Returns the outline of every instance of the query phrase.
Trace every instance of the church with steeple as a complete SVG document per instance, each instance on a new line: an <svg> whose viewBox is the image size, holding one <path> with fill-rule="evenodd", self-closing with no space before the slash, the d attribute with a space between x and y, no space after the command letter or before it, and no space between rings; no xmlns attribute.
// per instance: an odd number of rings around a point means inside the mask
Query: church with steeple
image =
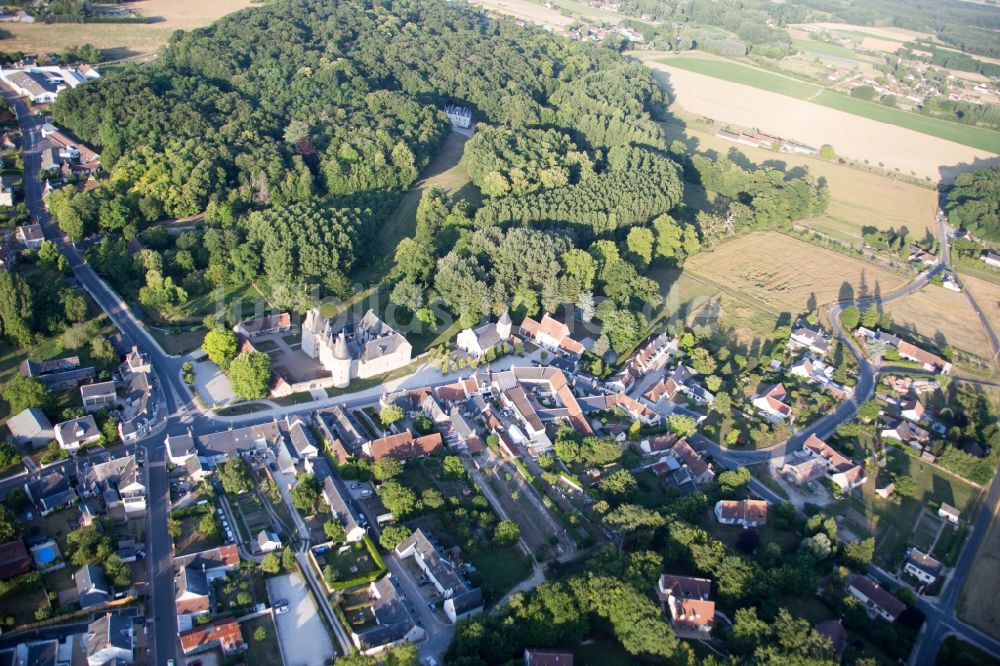
<svg viewBox="0 0 1000 666"><path fill-rule="evenodd" d="M512 324L509 314L506 310L496 323L489 323L476 329L468 328L460 332L456 340L456 346L475 358L479 358L486 354L488 350L510 341Z"/></svg>
<svg viewBox="0 0 1000 666"><path fill-rule="evenodd" d="M310 357L318 360L333 377L335 388L346 388L352 379L376 376L407 365L411 360L412 346L403 335L381 320L371 309L359 321L340 326L320 315L319 310L314 308L307 313L301 329L302 350Z"/></svg>

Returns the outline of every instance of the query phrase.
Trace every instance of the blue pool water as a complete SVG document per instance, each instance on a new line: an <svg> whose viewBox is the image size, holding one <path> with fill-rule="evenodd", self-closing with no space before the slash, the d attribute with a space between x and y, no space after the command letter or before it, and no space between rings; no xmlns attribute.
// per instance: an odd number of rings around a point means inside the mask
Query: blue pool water
<svg viewBox="0 0 1000 666"><path fill-rule="evenodd" d="M56 557L55 551L50 547L46 547L37 551L36 556L39 564L44 565L52 562Z"/></svg>

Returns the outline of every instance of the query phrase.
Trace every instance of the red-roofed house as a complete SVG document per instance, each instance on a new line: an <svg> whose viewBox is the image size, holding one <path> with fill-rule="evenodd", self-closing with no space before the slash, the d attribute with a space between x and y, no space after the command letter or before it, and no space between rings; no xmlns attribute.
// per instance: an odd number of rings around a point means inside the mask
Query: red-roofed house
<svg viewBox="0 0 1000 666"><path fill-rule="evenodd" d="M235 326L233 330L238 334L248 338L252 338L263 335L268 335L280 333L287 331L291 328L291 317L289 313L280 313L249 320L242 321Z"/></svg>
<svg viewBox="0 0 1000 666"><path fill-rule="evenodd" d="M570 332L568 326L554 319L545 313L540 322L528 317L524 319L520 327L521 333L533 340L536 344L554 351L559 350L578 356L582 355L585 350L582 344L570 337Z"/></svg>
<svg viewBox="0 0 1000 666"><path fill-rule="evenodd" d="M26 573L30 571L32 567L32 560L24 541L18 539L6 543L0 544L0 580L7 580Z"/></svg>
<svg viewBox="0 0 1000 666"><path fill-rule="evenodd" d="M851 573L847 580L849 593L863 603L871 617L878 616L893 623L906 608L906 604L866 576Z"/></svg>
<svg viewBox="0 0 1000 666"><path fill-rule="evenodd" d="M441 433L435 433L415 438L412 432L407 431L402 433L392 435L368 442L362 445L362 451L368 456L377 461L384 457L389 456L401 460L428 455L443 445Z"/></svg>
<svg viewBox="0 0 1000 666"><path fill-rule="evenodd" d="M710 634L714 625L715 603L709 599L712 581L705 579L667 575L660 576L658 587L658 594L663 605L671 617L672 623L677 634L682 637L707 638Z"/></svg>
<svg viewBox="0 0 1000 666"><path fill-rule="evenodd" d="M760 411L765 418L774 421L778 421L788 419L791 415L791 407L785 402L787 398L787 392L782 384L776 384L765 388L762 392L755 395L753 399L753 404L756 409Z"/></svg>
<svg viewBox="0 0 1000 666"><path fill-rule="evenodd" d="M201 626L180 634L181 647L185 655L189 655L216 647L220 647L223 653L229 655L245 648L239 625L234 619L228 619L214 624Z"/></svg>
<svg viewBox="0 0 1000 666"><path fill-rule="evenodd" d="M720 523L732 525L740 525L744 528L757 527L765 525L767 521L768 505L765 500L742 499L737 501L727 500L720 500L715 507L715 516Z"/></svg>
<svg viewBox="0 0 1000 666"><path fill-rule="evenodd" d="M906 341L901 340L898 346L898 350L901 358L922 364L924 370L946 374L950 372L952 368L952 364L948 361L932 353L922 349Z"/></svg>
<svg viewBox="0 0 1000 666"><path fill-rule="evenodd" d="M832 448L813 434L805 442L801 451L794 454L798 457L823 459L826 463L826 475L843 490L853 489L863 484L867 479L864 469L852 460Z"/></svg>

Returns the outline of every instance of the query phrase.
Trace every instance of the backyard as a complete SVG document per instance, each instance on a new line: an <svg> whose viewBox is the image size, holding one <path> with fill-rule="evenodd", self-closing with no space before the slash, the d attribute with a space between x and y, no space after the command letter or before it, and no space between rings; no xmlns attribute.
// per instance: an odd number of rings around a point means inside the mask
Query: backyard
<svg viewBox="0 0 1000 666"><path fill-rule="evenodd" d="M256 604L267 604L268 598L263 575L259 568L255 566L247 569L241 568L227 574L225 578L216 579L213 583L214 593L214 613L230 615L238 617L253 611Z"/></svg>
<svg viewBox="0 0 1000 666"><path fill-rule="evenodd" d="M850 498L839 503L832 510L850 520L857 517L868 523L876 535L876 561L888 566L898 564L903 558L908 547L917 543L928 547L940 524L935 508L944 502L959 509L963 516L970 516L978 503L980 490L944 470L894 449L888 452L888 465L876 481L870 480L861 487L862 499ZM913 497L900 497L898 493L885 500L875 493L875 488L883 486L893 475L909 476L914 480L916 488Z"/></svg>
<svg viewBox="0 0 1000 666"><path fill-rule="evenodd" d="M223 545L221 525L218 518L214 516L215 505L210 503L206 505L194 505L171 512L171 519L179 520L180 524L178 535L174 537L175 555L182 555L194 553L217 547ZM212 516L216 527L213 531L204 533L199 531L200 525L206 516Z"/></svg>
<svg viewBox="0 0 1000 666"><path fill-rule="evenodd" d="M282 664L282 657L280 647L274 623L270 615L265 615L253 618L241 623L241 630L243 639L247 646L246 660L247 664ZM260 629L264 630L263 638L258 641L257 636Z"/></svg>
<svg viewBox="0 0 1000 666"><path fill-rule="evenodd" d="M996 639L1000 640L1000 596L996 592L1000 587L1000 523L995 512L991 526L976 555L958 600L957 613L959 618L986 633Z"/></svg>

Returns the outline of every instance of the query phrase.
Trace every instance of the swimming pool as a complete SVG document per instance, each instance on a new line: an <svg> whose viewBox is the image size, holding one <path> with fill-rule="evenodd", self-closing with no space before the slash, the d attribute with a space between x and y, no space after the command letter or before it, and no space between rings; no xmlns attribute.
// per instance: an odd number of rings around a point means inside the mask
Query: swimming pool
<svg viewBox="0 0 1000 666"><path fill-rule="evenodd" d="M35 554L36 560L39 565L45 565L50 563L56 559L56 551L50 546L46 546L37 550Z"/></svg>

